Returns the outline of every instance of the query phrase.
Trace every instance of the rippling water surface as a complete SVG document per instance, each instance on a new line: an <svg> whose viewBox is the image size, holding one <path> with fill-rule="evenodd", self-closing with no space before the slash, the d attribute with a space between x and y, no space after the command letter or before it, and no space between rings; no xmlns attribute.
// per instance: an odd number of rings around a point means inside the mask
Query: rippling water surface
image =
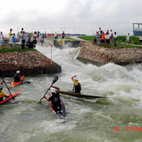
<svg viewBox="0 0 142 142"><path fill-rule="evenodd" d="M61 50L52 46L52 59L62 67L62 72L57 74L44 75L40 75L33 77L26 77L24 78L32 83L30 84L23 84L11 89L11 92L22 91L16 98L15 100L12 100L5 104L0 106L0 142L121 142L119 141L126 142L142 142L142 129L138 129L142 127L142 116L141 112L142 106L142 64L136 64L125 66L121 66L110 63L99 67L91 64L85 64L75 59L80 49L81 48L65 48ZM106 99L90 99L70 97L62 94L61 97L66 106L67 112L67 117L65 123L50 111L48 102L43 99L41 104L37 103L51 84L55 75L59 76L58 81L54 85L59 87L63 91L65 91L72 88L73 84L70 78L74 75L77 75L82 86L82 93L90 95L99 95L109 97ZM41 46L37 46L38 50L49 58L51 57L51 47ZM8 77L4 79L8 85L11 83L13 77ZM71 61L69 61L69 49L71 52ZM3 84L5 93L9 93L4 85ZM48 92L47 96L49 96Z"/></svg>

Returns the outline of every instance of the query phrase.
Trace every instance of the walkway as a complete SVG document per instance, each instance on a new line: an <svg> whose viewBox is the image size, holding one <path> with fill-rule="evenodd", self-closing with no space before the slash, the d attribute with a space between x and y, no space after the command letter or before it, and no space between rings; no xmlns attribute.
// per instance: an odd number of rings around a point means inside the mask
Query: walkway
<svg viewBox="0 0 142 142"><path fill-rule="evenodd" d="M84 40L80 38L79 38L76 36L70 36L70 38L77 40L83 41L87 41L85 40Z"/></svg>

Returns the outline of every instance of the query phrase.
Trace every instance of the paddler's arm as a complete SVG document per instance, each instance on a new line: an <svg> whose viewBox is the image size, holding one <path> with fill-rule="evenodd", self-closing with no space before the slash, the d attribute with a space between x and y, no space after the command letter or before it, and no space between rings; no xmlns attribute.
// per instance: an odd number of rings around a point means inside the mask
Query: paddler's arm
<svg viewBox="0 0 142 142"><path fill-rule="evenodd" d="M57 92L60 92L60 89L57 87L51 85L50 87L57 89Z"/></svg>
<svg viewBox="0 0 142 142"><path fill-rule="evenodd" d="M73 80L74 77L76 77L76 75L74 75L71 79Z"/></svg>
<svg viewBox="0 0 142 142"><path fill-rule="evenodd" d="M44 98L48 101L49 101L44 95L43 98Z"/></svg>

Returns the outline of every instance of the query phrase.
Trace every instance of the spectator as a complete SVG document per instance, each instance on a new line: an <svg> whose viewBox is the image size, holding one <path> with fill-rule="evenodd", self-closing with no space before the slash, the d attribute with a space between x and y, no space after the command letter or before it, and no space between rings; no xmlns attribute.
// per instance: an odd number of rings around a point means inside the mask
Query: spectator
<svg viewBox="0 0 142 142"><path fill-rule="evenodd" d="M98 46L100 43L100 37L99 32L96 32L96 42Z"/></svg>
<svg viewBox="0 0 142 142"><path fill-rule="evenodd" d="M15 49L16 38L15 37L15 33L13 33L12 39L13 45L13 49Z"/></svg>
<svg viewBox="0 0 142 142"><path fill-rule="evenodd" d="M140 41L140 45L142 45L142 35L141 33L139 37Z"/></svg>
<svg viewBox="0 0 142 142"><path fill-rule="evenodd" d="M32 43L31 39L30 37L26 43L26 46L29 48L33 48L33 41Z"/></svg>
<svg viewBox="0 0 142 142"><path fill-rule="evenodd" d="M43 32L40 39L40 43L43 44L44 42L45 34Z"/></svg>
<svg viewBox="0 0 142 142"><path fill-rule="evenodd" d="M55 39L59 38L58 37L58 35L55 31Z"/></svg>
<svg viewBox="0 0 142 142"><path fill-rule="evenodd" d="M0 49L2 47L3 49L4 43L4 37L2 32L0 32Z"/></svg>
<svg viewBox="0 0 142 142"><path fill-rule="evenodd" d="M117 36L115 31L114 34L114 46L117 46Z"/></svg>
<svg viewBox="0 0 142 142"><path fill-rule="evenodd" d="M112 28L110 31L110 43L112 43L113 35Z"/></svg>
<svg viewBox="0 0 142 142"><path fill-rule="evenodd" d="M62 39L64 39L65 35L64 30L62 34Z"/></svg>
<svg viewBox="0 0 142 142"><path fill-rule="evenodd" d="M24 49L25 41L25 31L23 31L22 34L22 49Z"/></svg>
<svg viewBox="0 0 142 142"><path fill-rule="evenodd" d="M106 37L107 47L110 47L110 36L108 31L106 34Z"/></svg>
<svg viewBox="0 0 142 142"><path fill-rule="evenodd" d="M9 35L9 39L10 47L12 47L12 42L13 44L12 39L12 29L10 29Z"/></svg>
<svg viewBox="0 0 142 142"><path fill-rule="evenodd" d="M22 30L20 34L19 34L20 46L21 48L22 46Z"/></svg>
<svg viewBox="0 0 142 142"><path fill-rule="evenodd" d="M129 33L128 33L125 44L128 43L128 46L130 41L130 37Z"/></svg>
<svg viewBox="0 0 142 142"><path fill-rule="evenodd" d="M21 35L23 32L24 28L21 28Z"/></svg>
<svg viewBox="0 0 142 142"><path fill-rule="evenodd" d="M93 42L96 43L96 37L94 35L93 40Z"/></svg>
<svg viewBox="0 0 142 142"><path fill-rule="evenodd" d="M99 34L100 36L102 31L101 28L99 28Z"/></svg>
<svg viewBox="0 0 142 142"><path fill-rule="evenodd" d="M35 49L37 42L37 34L36 36L37 32L35 30L33 37L33 45Z"/></svg>
<svg viewBox="0 0 142 142"><path fill-rule="evenodd" d="M103 44L104 46L105 34L102 30L101 40L101 44Z"/></svg>

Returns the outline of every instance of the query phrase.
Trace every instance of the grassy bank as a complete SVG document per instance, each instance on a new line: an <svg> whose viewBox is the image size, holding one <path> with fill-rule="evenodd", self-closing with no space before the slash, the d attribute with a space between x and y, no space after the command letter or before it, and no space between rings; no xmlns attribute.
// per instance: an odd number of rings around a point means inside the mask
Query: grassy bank
<svg viewBox="0 0 142 142"><path fill-rule="evenodd" d="M139 37L133 36L130 37L130 41L129 46L127 42L125 45L126 37L127 36L118 36L117 39L117 46L114 46L114 41L113 39L111 44L110 42L110 48L136 48L134 47L138 48L142 48L142 46L140 46ZM83 36L79 37L79 38L93 42L93 40L94 36ZM99 45L102 46L107 47L107 44L102 44L104 45ZM95 42L94 44L96 44Z"/></svg>
<svg viewBox="0 0 142 142"><path fill-rule="evenodd" d="M12 48L12 46L11 48L9 44L4 44L4 46L0 48L0 53L7 52L25 52L30 51L34 51L37 49L30 49L25 46L24 48L26 49L21 49L20 45L18 44L15 45L15 49Z"/></svg>

